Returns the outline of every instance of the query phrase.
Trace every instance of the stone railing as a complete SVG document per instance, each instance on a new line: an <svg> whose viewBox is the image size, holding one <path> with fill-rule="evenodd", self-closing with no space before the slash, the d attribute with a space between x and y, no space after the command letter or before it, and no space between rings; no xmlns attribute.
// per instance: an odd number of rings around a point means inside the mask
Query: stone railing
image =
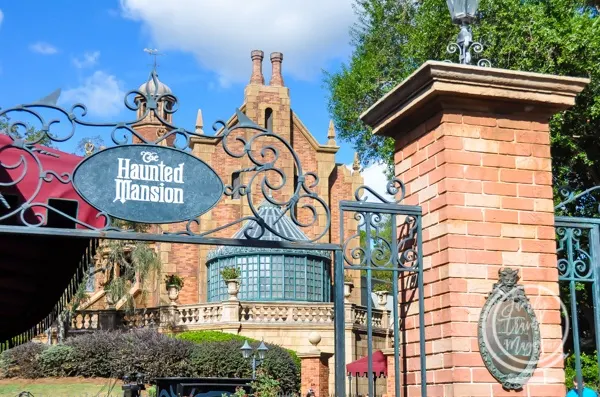
<svg viewBox="0 0 600 397"><path fill-rule="evenodd" d="M334 308L333 303L263 302L235 301L225 301L225 302L164 306L155 308L137 309L132 312L112 310L88 310L75 312L71 318L70 332L74 333L106 330L143 328L190 329L208 327L226 323L274 325L334 325ZM346 304L346 324L361 328L367 326L367 308L351 304ZM385 328L389 321L389 314L383 310L372 309L372 323L374 328Z"/></svg>
<svg viewBox="0 0 600 397"><path fill-rule="evenodd" d="M333 304L327 303L275 303L253 302L241 302L241 322L258 323L333 323L334 313Z"/></svg>
<svg viewBox="0 0 600 397"><path fill-rule="evenodd" d="M210 303L204 304L178 306L173 306L172 308L175 317L174 322L175 325L181 327L186 327L207 324L213 324L221 322L223 311L223 305L220 303Z"/></svg>
<svg viewBox="0 0 600 397"><path fill-rule="evenodd" d="M353 324L366 327L367 325L367 308L360 306L353 306L351 320ZM375 328L386 328L387 318L387 311L376 309L372 309L371 316L372 326Z"/></svg>

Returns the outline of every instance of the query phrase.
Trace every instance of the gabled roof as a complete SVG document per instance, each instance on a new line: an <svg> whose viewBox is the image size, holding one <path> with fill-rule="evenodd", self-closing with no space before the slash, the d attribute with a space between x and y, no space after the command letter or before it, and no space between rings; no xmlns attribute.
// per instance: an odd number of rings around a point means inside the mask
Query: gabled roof
<svg viewBox="0 0 600 397"><path fill-rule="evenodd" d="M289 216L285 215L280 207L265 200L258 208L258 214L265 222L270 227L276 231L279 235L272 233L270 230L266 229L260 240L265 241L309 241L308 238L292 220ZM330 258L330 253L326 251L276 249L257 247L238 247L222 246L213 250L208 253L207 259L211 260L223 257L236 256L257 253L278 253L293 255L315 255ZM235 239L257 238L261 235L262 229L255 221L249 221L231 237Z"/></svg>

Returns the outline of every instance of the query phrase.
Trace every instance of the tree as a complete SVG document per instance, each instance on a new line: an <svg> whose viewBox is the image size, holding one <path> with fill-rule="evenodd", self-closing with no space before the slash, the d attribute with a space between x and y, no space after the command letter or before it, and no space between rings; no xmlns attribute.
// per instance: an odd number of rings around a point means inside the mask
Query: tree
<svg viewBox="0 0 600 397"><path fill-rule="evenodd" d="M28 124L24 133L22 132L24 127L22 126L17 126L13 125L11 128L11 122L9 118L5 115L0 116L0 134L8 135L10 130L12 136L31 142L36 142L40 144L45 146L52 147L52 142L50 138L43 131L37 130L32 126Z"/></svg>
<svg viewBox="0 0 600 397"><path fill-rule="evenodd" d="M485 45L484 56L492 61L494 67L569 76L591 77L592 82L578 97L575 107L555 116L551 121L551 138L555 186L569 185L578 191L600 183L600 142L596 132L600 130L600 26L597 1L571 0L481 0L478 19L473 27L474 38ZM426 61L451 59L452 55L446 54L446 46L455 39L459 28L452 26L445 0L355 0L355 11L359 19L351 31L353 50L351 58L338 72L326 74L325 81L329 90L329 109L341 139L354 144L363 165L383 159L392 168L393 143L391 139L373 136L369 128L359 120L359 115Z"/></svg>

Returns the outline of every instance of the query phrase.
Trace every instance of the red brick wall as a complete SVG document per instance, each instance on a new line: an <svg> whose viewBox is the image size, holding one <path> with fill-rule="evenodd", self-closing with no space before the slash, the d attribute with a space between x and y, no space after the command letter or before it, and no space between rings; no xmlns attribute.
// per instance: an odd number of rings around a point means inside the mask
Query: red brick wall
<svg viewBox="0 0 600 397"><path fill-rule="evenodd" d="M532 114L520 114L504 118L489 114L447 113L435 117L397 140L395 160L396 174L406 184L407 192L406 204L420 204L423 209L423 251L424 261L426 346L429 396L564 396L562 360L550 362L549 358L560 344L561 333L559 303L551 294L558 294L558 276L556 264L548 123ZM541 326L542 348L540 364L532 379L522 391L508 393L490 376L482 361L477 344L477 322L486 297L498 279L498 270L503 267L517 268ZM419 381L418 321L415 305L411 305L412 317L407 320L406 370L416 375L411 377L413 384ZM419 396L419 386L409 387L409 396Z"/></svg>
<svg viewBox="0 0 600 397"><path fill-rule="evenodd" d="M329 397L329 374L328 357L303 357L301 360L301 391L302 395L306 395L311 388L315 394L315 397Z"/></svg>

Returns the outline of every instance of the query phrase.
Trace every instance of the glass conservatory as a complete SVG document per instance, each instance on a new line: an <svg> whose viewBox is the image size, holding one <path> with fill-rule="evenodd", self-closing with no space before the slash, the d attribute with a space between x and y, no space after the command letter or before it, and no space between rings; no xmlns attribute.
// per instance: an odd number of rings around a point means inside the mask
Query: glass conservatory
<svg viewBox="0 0 600 397"><path fill-rule="evenodd" d="M331 291L331 264L330 253L326 251L271 249L256 247L227 247L223 246L209 252L207 262L207 293L209 302L228 300L227 288L219 272L226 267L236 267L241 271L239 299L253 301L284 301L329 302ZM260 216L274 229L279 233L294 240L309 240L288 216L282 216L281 208L265 201L258 209ZM245 239L246 235L258 237L259 229L253 220L245 224L232 238L237 239ZM267 230L260 240L285 241L280 237L275 235Z"/></svg>

